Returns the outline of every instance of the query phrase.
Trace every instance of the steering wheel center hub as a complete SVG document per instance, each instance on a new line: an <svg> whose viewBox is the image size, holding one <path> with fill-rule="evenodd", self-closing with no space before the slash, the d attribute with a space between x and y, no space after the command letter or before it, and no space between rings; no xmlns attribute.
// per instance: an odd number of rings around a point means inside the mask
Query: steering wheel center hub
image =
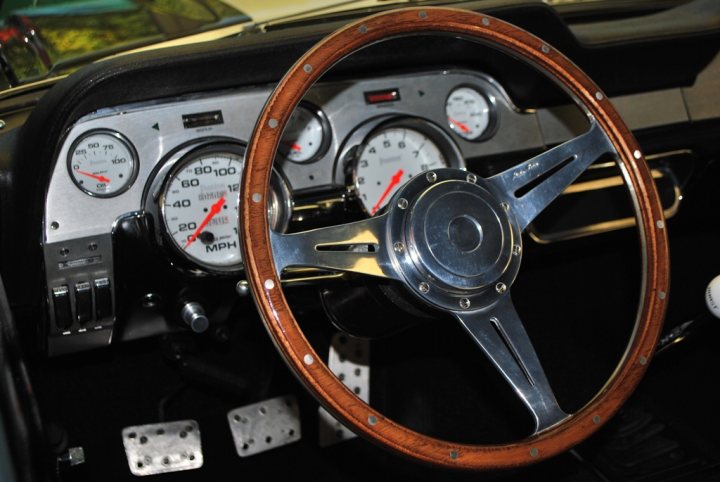
<svg viewBox="0 0 720 482"><path fill-rule="evenodd" d="M478 249L483 239L483 232L482 225L473 217L464 214L456 217L449 224L447 228L447 234L451 244L463 253L470 253Z"/></svg>
<svg viewBox="0 0 720 482"><path fill-rule="evenodd" d="M494 287L501 282L508 286L513 281L519 266L520 250L514 249L520 242L520 233L510 214L489 185L482 180L459 169L440 169L433 172L436 176L418 176L410 181L397 193L389 214L389 228L392 241L402 243L407 249L393 255L410 289L432 304L448 309L456 310L470 302L473 308L493 303L498 294Z"/></svg>

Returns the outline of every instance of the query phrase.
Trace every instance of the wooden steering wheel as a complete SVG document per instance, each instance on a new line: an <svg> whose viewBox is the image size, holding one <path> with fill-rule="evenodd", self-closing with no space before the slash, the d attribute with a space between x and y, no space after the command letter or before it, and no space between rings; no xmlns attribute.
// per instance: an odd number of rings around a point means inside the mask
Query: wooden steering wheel
<svg viewBox="0 0 720 482"><path fill-rule="evenodd" d="M601 90L577 66L538 37L490 16L449 8L408 8L375 15L348 25L324 39L299 59L277 86L263 110L246 153L240 222L245 267L254 299L270 335L285 360L314 396L353 431L388 449L426 463L468 469L495 469L529 464L563 452L591 435L619 409L643 376L661 329L667 301L669 266L664 216L652 178L636 141ZM293 110L316 80L341 59L360 49L384 39L418 33L450 34L499 48L540 69L572 96L591 122L588 132L487 179L459 169L441 169L417 175L397 191L383 214L362 221L286 235L269 230L267 211L271 170L281 134ZM303 335L281 290L280 273L289 266L310 266L394 279L421 300L454 316L503 376L534 417L535 433L515 443L498 445L471 445L444 441L420 434L387 418L357 397L328 369ZM522 258L521 234L528 224L597 158L608 153L615 157L634 203L642 247L642 294L634 329L623 356L608 382L578 413L566 414L559 406L509 295ZM366 250L337 249L357 245L369 246Z"/></svg>

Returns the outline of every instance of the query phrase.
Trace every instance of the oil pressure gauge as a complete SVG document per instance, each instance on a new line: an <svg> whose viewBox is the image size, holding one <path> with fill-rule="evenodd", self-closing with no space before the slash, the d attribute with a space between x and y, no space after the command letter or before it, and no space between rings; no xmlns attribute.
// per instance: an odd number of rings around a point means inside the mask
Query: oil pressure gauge
<svg viewBox="0 0 720 482"><path fill-rule="evenodd" d="M117 132L109 130L94 130L84 134L73 143L68 155L68 168L71 177L76 186L89 195L106 198L115 196L127 190L132 184L137 174L137 154L131 143L123 136Z"/></svg>

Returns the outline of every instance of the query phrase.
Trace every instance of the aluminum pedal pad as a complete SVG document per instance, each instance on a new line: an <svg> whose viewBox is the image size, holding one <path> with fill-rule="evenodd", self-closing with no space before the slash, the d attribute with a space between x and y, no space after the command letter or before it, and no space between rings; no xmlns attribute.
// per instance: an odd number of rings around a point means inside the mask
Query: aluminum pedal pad
<svg viewBox="0 0 720 482"><path fill-rule="evenodd" d="M231 410L227 415L228 421L238 455L243 458L260 453L298 441L301 437L301 426L298 406L295 397L288 395L267 400Z"/></svg>
<svg viewBox="0 0 720 482"><path fill-rule="evenodd" d="M133 475L143 476L197 469L203 466L203 456L199 426L195 420L183 420L171 422L125 427L122 431L123 442L130 470Z"/></svg>
<svg viewBox="0 0 720 482"><path fill-rule="evenodd" d="M328 360L328 368L351 390L361 399L367 403L370 395L370 347L369 340L351 337L341 333L336 333L331 339ZM326 447L356 437L356 435L337 420L321 406L318 411L319 419L319 446Z"/></svg>

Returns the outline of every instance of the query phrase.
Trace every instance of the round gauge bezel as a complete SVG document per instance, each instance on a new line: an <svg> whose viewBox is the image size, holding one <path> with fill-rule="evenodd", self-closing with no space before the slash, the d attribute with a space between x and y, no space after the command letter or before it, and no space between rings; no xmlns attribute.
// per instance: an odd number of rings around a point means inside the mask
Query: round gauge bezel
<svg viewBox="0 0 720 482"><path fill-rule="evenodd" d="M474 91L483 98L487 102L489 109L489 114L488 125L482 133L476 137L470 138L462 136L446 122L447 128L456 138L469 142L476 143L486 141L496 133L498 124L498 111L496 103L497 101L495 96L486 92L485 90L471 83L462 83L452 87L445 98L443 106L443 114L447 120L447 102L456 90L463 88L468 88Z"/></svg>
<svg viewBox="0 0 720 482"><path fill-rule="evenodd" d="M302 109L308 112L320 122L321 128L322 138L320 146L316 153L306 160L298 161L291 159L279 149L279 152L283 160L297 164L309 164L315 162L325 156L330 146L331 142L332 131L330 123L324 111L313 104L302 100L297 106L296 111ZM280 142L284 139L285 132L284 132Z"/></svg>
<svg viewBox="0 0 720 482"><path fill-rule="evenodd" d="M412 117L395 117L388 120L384 120L374 125L364 132L362 140L357 146L351 165L351 188L363 212L368 216L372 216L359 196L360 189L358 182L358 166L362 152L369 139L386 129L395 128L404 128L417 131L429 138L443 155L447 163L446 167L452 167L466 170L465 162L460 150L449 135L443 129L432 122L422 118Z"/></svg>
<svg viewBox="0 0 720 482"><path fill-rule="evenodd" d="M87 131L81 134L73 141L67 154L67 169L71 180L75 186L87 195L98 198L110 198L115 197L129 190L133 185L138 176L139 166L139 157L137 151L131 141L125 136L119 132L111 129L99 128ZM132 166L130 175L127 180L120 189L107 194L100 194L89 190L77 182L72 169L72 160L73 154L80 143L93 135L108 135L114 137L122 143L127 148L130 153Z"/></svg>
<svg viewBox="0 0 720 482"><path fill-rule="evenodd" d="M238 183L245 165L244 158L246 147L243 143L219 139L203 141L184 152L176 158L168 161L172 165L164 174L155 206L160 219L158 225L163 245L170 246L172 251L184 261L192 266L201 268L209 273L220 274L228 274L243 270L243 260L231 265L221 265L205 262L193 256L182 250L170 233L166 218L165 200L170 183L180 171L200 157L215 154L232 154L240 157L241 169L238 175ZM271 181L276 192L280 193L275 209L282 213L277 226L283 232L287 229L292 213L292 202L291 193L286 181L275 168Z"/></svg>

